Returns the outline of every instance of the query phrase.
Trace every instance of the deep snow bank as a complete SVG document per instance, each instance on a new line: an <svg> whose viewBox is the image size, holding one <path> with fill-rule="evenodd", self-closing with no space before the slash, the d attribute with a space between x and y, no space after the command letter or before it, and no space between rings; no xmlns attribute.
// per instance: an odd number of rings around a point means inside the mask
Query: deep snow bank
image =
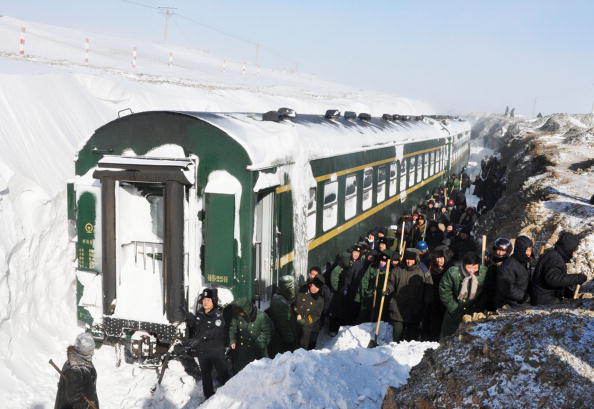
<svg viewBox="0 0 594 409"><path fill-rule="evenodd" d="M435 348L440 344L425 342L406 342L385 344L371 349L366 348L374 328L374 324L368 323L353 327L343 327L335 339L328 343L331 347L312 351L299 350L278 355L273 359L263 359L250 364L217 391L216 395L203 404L200 408L209 409L219 409L223 408L242 409L341 408L378 408L388 385L399 385L406 382L410 369L420 361L425 350L429 348ZM384 323L380 334L379 341L391 339L391 327Z"/></svg>

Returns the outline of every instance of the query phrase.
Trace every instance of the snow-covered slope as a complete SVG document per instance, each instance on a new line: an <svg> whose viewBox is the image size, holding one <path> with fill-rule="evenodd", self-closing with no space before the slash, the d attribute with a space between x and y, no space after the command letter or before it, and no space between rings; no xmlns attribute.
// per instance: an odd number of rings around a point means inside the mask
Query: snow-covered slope
<svg viewBox="0 0 594 409"><path fill-rule="evenodd" d="M128 108L134 111L165 109L200 111L226 111L263 112L286 105L302 113L321 113L330 108L368 112L375 116L384 113L431 113L431 107L422 103L382 94L359 91L300 73L278 71L247 65L197 50L126 40L23 21L4 16L0 18L0 179L0 352L0 402L8 402L11 408L51 408L57 376L46 360L52 356L57 362L63 359L65 347L80 329L76 325L73 265L74 247L69 243L66 216L65 183L73 174L73 161L78 150L95 129L116 117L119 111ZM99 374L99 393L110 394L106 378L114 375L119 386L113 393L129 393L134 384L125 387L131 367L112 371L107 363L109 352L103 351L97 356L100 362L106 362ZM25 56L18 55L20 27L26 27ZM115 398L102 407L140 407L135 399L121 406ZM89 66L84 64L84 40L90 38ZM138 50L137 68L131 67L131 50L135 45ZM174 55L173 66L169 67L167 61L169 51ZM169 404L151 404L147 407L174 407Z"/></svg>

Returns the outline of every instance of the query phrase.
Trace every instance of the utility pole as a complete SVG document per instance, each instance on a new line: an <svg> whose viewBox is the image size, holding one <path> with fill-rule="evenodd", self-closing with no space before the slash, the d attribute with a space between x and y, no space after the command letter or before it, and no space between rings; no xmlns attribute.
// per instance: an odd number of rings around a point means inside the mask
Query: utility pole
<svg viewBox="0 0 594 409"><path fill-rule="evenodd" d="M168 41L168 28L169 20L174 14L175 16L175 10L178 8L172 7L158 7L160 14L162 14L165 16L164 37L164 41Z"/></svg>
<svg viewBox="0 0 594 409"><path fill-rule="evenodd" d="M530 116L534 117L535 113L534 115L535 111L535 107L537 102L538 97L535 97L534 99L532 111L532 115Z"/></svg>
<svg viewBox="0 0 594 409"><path fill-rule="evenodd" d="M259 66L259 55L260 45L258 41L256 44L256 66Z"/></svg>

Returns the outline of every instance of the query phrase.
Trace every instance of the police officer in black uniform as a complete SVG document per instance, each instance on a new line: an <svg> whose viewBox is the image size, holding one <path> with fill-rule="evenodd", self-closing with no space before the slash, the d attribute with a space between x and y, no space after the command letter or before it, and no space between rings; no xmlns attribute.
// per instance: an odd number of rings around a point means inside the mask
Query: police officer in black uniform
<svg viewBox="0 0 594 409"><path fill-rule="evenodd" d="M212 374L213 368L216 369L218 381L222 386L229 378L225 356L226 336L225 324L222 309L218 305L217 290L208 288L203 290L198 299L199 306L195 314L187 313L187 323L189 331L189 339L183 342L186 352L186 356L179 359L187 373L199 381L198 372L201 375L204 395L207 399L214 394ZM198 357L199 368L197 368L194 357Z"/></svg>

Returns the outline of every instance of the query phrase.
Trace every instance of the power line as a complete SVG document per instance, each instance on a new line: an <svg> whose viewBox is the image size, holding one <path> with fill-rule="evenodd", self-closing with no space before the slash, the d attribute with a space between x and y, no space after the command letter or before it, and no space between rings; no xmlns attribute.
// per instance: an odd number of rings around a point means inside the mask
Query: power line
<svg viewBox="0 0 594 409"><path fill-rule="evenodd" d="M172 10L177 10L176 8L168 7L157 7L136 1L132 0L122 0L120 1L141 7L157 10L165 16L165 28L164 37L167 37L168 24L169 18L175 15L191 23L232 39L255 47L256 64L259 64L260 56L260 52L264 51L277 58L288 62L292 65L294 70L298 70L298 62L282 54L271 48L264 46L259 42L251 40L229 32L208 24L201 22Z"/></svg>

